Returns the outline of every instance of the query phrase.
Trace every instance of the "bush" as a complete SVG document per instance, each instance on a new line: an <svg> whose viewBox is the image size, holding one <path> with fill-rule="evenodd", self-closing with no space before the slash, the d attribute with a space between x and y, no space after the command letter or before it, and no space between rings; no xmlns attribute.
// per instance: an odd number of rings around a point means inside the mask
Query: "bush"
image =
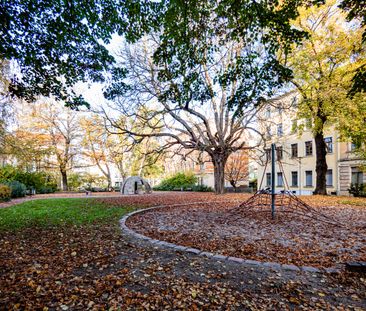
<svg viewBox="0 0 366 311"><path fill-rule="evenodd" d="M359 184L355 183L357 184L351 184L350 188L348 189L349 193L354 195L354 197L366 197L366 185L364 184Z"/></svg>
<svg viewBox="0 0 366 311"><path fill-rule="evenodd" d="M30 172L24 171L19 168L12 166L8 165L0 168L0 182L5 183L13 181L17 181L25 185L27 189L35 189L37 193L42 193L42 189L46 187L50 191L55 192L57 189L57 184L54 178L49 173L45 172Z"/></svg>
<svg viewBox="0 0 366 311"><path fill-rule="evenodd" d="M39 194L45 194L54 193L57 189L57 187L53 187L52 185L48 186L44 186L39 188L37 192Z"/></svg>
<svg viewBox="0 0 366 311"><path fill-rule="evenodd" d="M194 187L197 181L197 178L191 173L186 174L184 173L177 173L171 177L166 179L161 182L158 186L154 187L154 190L168 191L185 189Z"/></svg>
<svg viewBox="0 0 366 311"><path fill-rule="evenodd" d="M156 190L161 191L172 191L176 190L189 191L208 192L212 192L213 190L212 188L205 185L196 185L197 181L197 177L196 177L191 173L177 173L171 177L164 180L157 186L156 186L152 189Z"/></svg>
<svg viewBox="0 0 366 311"><path fill-rule="evenodd" d="M15 198L24 197L26 194L26 186L22 183L18 181L11 181L9 182L3 183L11 188L11 198Z"/></svg>
<svg viewBox="0 0 366 311"><path fill-rule="evenodd" d="M213 188L205 185L194 185L192 188L193 191L202 192L212 192L214 191Z"/></svg>
<svg viewBox="0 0 366 311"><path fill-rule="evenodd" d="M5 202L3 201L8 201L10 200L12 191L10 187L6 185L2 184L0 184L0 201Z"/></svg>

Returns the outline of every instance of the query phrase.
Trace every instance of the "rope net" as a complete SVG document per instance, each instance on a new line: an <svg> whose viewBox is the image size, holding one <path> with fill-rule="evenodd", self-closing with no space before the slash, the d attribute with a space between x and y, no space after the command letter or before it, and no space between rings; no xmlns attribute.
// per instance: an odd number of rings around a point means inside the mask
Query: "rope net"
<svg viewBox="0 0 366 311"><path fill-rule="evenodd" d="M284 189L278 193L274 194L274 206L276 215L283 213L291 213L295 215L301 216L328 223L337 226L341 225L338 221L325 215L318 210L312 207L299 198L291 191L286 189L289 189L282 163L277 156L278 165L284 179ZM229 211L233 221L237 220L240 218L247 217L254 214L261 213L267 213L271 214L272 198L271 188L267 188L265 189L261 189L248 199L236 207ZM259 187L261 188L268 163L268 157L267 159Z"/></svg>
<svg viewBox="0 0 366 311"><path fill-rule="evenodd" d="M340 225L339 222L323 214L303 201L290 191L285 190L275 194L275 211L276 215L283 213L291 213L295 215L302 216L334 225ZM269 188L260 190L247 200L242 203L238 206L230 210L230 214L233 216L232 220L237 220L240 218L250 217L251 215L260 213L267 214L265 213L271 214L271 201L272 197L271 192Z"/></svg>

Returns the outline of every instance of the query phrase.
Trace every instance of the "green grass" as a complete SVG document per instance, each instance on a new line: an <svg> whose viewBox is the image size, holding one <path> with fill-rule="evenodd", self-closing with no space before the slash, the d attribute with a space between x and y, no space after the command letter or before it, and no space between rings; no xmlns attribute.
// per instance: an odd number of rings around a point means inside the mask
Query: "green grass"
<svg viewBox="0 0 366 311"><path fill-rule="evenodd" d="M366 200L364 201L357 201L347 200L343 200L338 202L341 204L344 204L358 206L365 206L366 208Z"/></svg>
<svg viewBox="0 0 366 311"><path fill-rule="evenodd" d="M68 225L84 225L109 222L114 223L118 221L122 216L133 209L132 207L122 207L108 206L95 200L89 199L70 198L66 199L52 199L36 200L22 203L12 207L0 209L0 231L7 230L18 230L23 228L38 227L50 227Z"/></svg>

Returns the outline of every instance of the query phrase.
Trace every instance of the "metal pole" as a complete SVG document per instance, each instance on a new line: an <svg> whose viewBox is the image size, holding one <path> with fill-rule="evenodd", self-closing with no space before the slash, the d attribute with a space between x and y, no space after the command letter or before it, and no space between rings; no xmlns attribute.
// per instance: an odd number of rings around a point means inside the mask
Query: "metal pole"
<svg viewBox="0 0 366 311"><path fill-rule="evenodd" d="M272 163L271 178L271 205L272 219L276 218L275 217L275 160L276 162L275 155L275 151L276 147L274 143L272 143L271 146L271 152L272 160L271 165Z"/></svg>

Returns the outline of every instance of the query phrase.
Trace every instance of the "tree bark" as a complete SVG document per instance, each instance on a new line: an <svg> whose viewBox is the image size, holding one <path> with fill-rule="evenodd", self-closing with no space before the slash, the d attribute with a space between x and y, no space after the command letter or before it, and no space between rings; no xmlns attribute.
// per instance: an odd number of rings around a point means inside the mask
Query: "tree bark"
<svg viewBox="0 0 366 311"><path fill-rule="evenodd" d="M315 141L316 153L316 187L314 191L314 194L325 195L327 194L326 187L326 175L328 167L327 168L326 155L327 151L326 146L326 144L324 140L324 136L323 131L319 131L314 137Z"/></svg>
<svg viewBox="0 0 366 311"><path fill-rule="evenodd" d="M62 178L62 189L63 191L67 191L68 189L67 174L66 170L60 170Z"/></svg>
<svg viewBox="0 0 366 311"><path fill-rule="evenodd" d="M214 165L214 181L215 193L218 194L223 194L225 191L224 185L225 183L225 167L227 159L227 156L222 154L215 154L212 156L212 161Z"/></svg>

